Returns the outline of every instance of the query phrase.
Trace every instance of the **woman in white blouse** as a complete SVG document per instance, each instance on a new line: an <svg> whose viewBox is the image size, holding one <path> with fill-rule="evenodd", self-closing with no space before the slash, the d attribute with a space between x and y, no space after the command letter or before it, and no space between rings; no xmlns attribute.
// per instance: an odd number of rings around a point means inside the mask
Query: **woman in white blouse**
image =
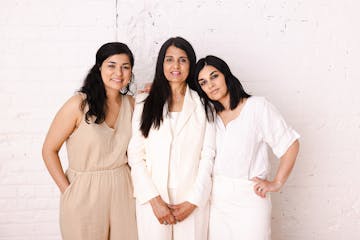
<svg viewBox="0 0 360 240"><path fill-rule="evenodd" d="M140 240L154 239L159 240L207 240L209 212L209 200L211 188L211 174L215 153L215 129L214 124L207 121L204 109L197 93L190 89L193 79L196 60L195 52L189 42L182 38L177 37L168 39L162 46L158 56L154 80L149 95L141 95L137 97L137 103L134 109L132 138L129 145L128 154L136 200L136 207L138 234Z"/></svg>
<svg viewBox="0 0 360 240"><path fill-rule="evenodd" d="M251 96L245 92L240 82L231 72L227 64L220 58L213 56L208 56L198 61L195 72L195 83L198 93L203 101L206 112L211 116L211 112L215 109L216 139L216 155L213 173L213 186L211 198L209 233L209 240L222 239L267 240L271 238L271 207L270 192L278 192L285 183L294 165L299 148L298 133L288 126L275 107L262 97ZM280 160L276 175L273 180L268 180L269 168L269 161L267 151L268 145Z"/></svg>

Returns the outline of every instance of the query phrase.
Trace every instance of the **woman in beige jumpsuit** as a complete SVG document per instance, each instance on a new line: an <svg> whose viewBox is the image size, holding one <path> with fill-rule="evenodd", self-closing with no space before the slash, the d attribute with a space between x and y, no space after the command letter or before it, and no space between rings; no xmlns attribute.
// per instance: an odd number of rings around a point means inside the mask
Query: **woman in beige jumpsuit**
<svg viewBox="0 0 360 240"><path fill-rule="evenodd" d="M132 73L134 60L131 51L125 44L116 42L104 44L96 53L96 63L89 72L79 93L70 98L59 111L51 125L43 146L43 157L49 172L61 191L60 208L60 224L62 237L66 240L74 240L137 239L135 208L132 186L126 152L131 135L131 121L134 103L132 97L120 93L127 92ZM58 152L65 141L66 142L69 164L68 170L64 174L59 157Z"/></svg>

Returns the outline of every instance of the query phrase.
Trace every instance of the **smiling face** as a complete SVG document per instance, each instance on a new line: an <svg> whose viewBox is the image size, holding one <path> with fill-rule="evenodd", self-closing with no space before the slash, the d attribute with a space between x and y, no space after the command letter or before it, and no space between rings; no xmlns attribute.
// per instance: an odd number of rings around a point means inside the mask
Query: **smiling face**
<svg viewBox="0 0 360 240"><path fill-rule="evenodd" d="M132 67L129 58L127 54L116 54L107 58L102 64L100 68L101 75L106 91L113 90L119 91L123 88L127 86L130 81L132 72Z"/></svg>
<svg viewBox="0 0 360 240"><path fill-rule="evenodd" d="M165 56L163 64L163 68L164 74L169 83L178 83L186 81L187 78L189 74L190 67L190 63L187 55L186 52L181 49L174 46L170 46L167 50Z"/></svg>
<svg viewBox="0 0 360 240"><path fill-rule="evenodd" d="M223 102L229 99L229 92L226 84L225 77L218 69L214 67L209 65L205 65L201 71L199 72L198 79L199 85L200 85L202 89L210 99L214 101Z"/></svg>

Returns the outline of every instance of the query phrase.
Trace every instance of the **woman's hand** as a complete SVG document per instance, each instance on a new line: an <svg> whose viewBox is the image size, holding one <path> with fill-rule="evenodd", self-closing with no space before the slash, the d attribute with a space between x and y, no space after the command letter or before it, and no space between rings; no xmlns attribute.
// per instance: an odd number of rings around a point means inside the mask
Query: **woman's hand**
<svg viewBox="0 0 360 240"><path fill-rule="evenodd" d="M151 205L154 213L158 220L160 224L166 224L164 225L171 224L176 224L176 220L171 211L165 202L164 202L160 196L158 196L151 199L150 202Z"/></svg>
<svg viewBox="0 0 360 240"><path fill-rule="evenodd" d="M172 205L168 206L171 208L172 213L176 220L180 222L181 221L188 217L195 209L197 206L187 201L184 202L176 205Z"/></svg>
<svg viewBox="0 0 360 240"><path fill-rule="evenodd" d="M69 183L65 186L63 186L59 187L61 194L63 194L70 185Z"/></svg>
<svg viewBox="0 0 360 240"><path fill-rule="evenodd" d="M254 185L254 192L261 197L265 198L267 192L278 192L285 183L287 179L290 174L295 163L296 158L299 150L299 141L297 140L293 142L293 143L288 149L284 155L280 158L280 163L275 177L273 181L262 180L262 179L256 177L252 179L252 180L257 183Z"/></svg>
<svg viewBox="0 0 360 240"><path fill-rule="evenodd" d="M256 177L252 179L255 183L254 187L254 192L261 197L264 198L266 197L266 193L269 192L278 192L281 188L283 184L280 182L276 181L272 181L264 180Z"/></svg>

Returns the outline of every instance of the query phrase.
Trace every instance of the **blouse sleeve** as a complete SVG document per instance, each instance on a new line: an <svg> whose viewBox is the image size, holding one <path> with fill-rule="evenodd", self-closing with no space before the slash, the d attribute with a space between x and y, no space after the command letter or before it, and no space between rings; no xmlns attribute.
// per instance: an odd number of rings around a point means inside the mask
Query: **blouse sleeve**
<svg viewBox="0 0 360 240"><path fill-rule="evenodd" d="M275 155L279 158L284 155L293 142L299 138L300 136L295 130L288 126L283 118L279 112L271 103L264 99L263 109L261 114L260 112L261 119L260 120L260 125L261 133L263 141L267 143L272 149Z"/></svg>
<svg viewBox="0 0 360 240"><path fill-rule="evenodd" d="M133 182L134 188L134 194L140 204L142 204L159 195L160 195L147 169L146 162L145 143L145 139L140 130L140 121L143 108L143 102L139 103L136 103L132 122L132 137L129 144L128 149L128 162L131 168L131 174Z"/></svg>

